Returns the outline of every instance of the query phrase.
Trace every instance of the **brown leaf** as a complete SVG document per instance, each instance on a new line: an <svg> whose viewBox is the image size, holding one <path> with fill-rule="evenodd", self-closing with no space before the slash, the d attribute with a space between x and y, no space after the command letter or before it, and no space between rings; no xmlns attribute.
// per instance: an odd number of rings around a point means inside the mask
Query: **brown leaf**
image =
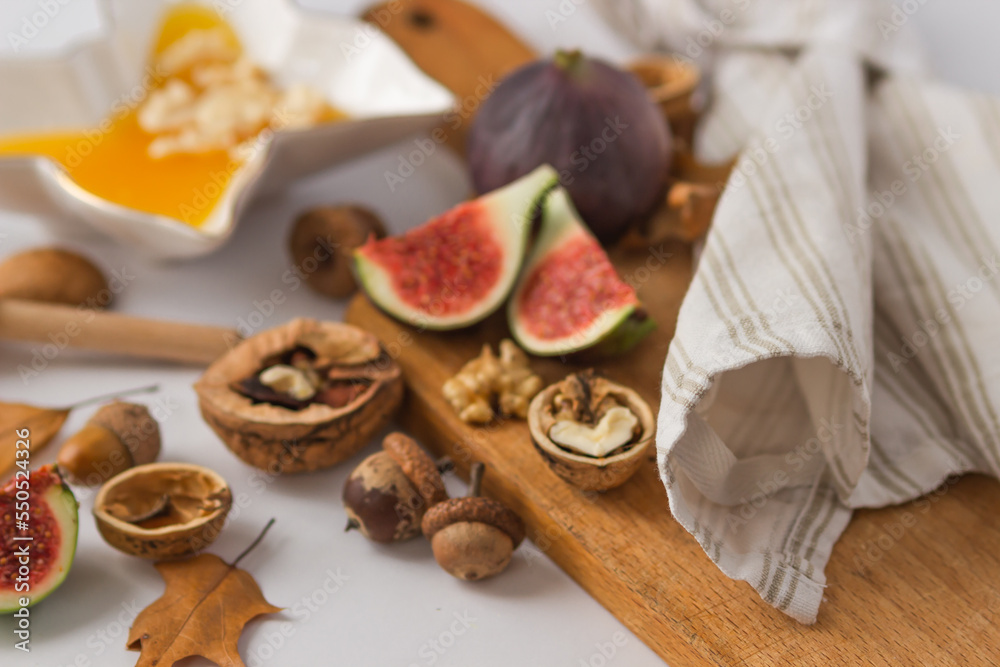
<svg viewBox="0 0 1000 667"><path fill-rule="evenodd" d="M163 595L140 613L130 629L127 648L142 651L136 667L168 667L189 656L202 656L222 667L246 667L239 656L237 643L245 625L256 616L282 610L266 602L258 585L250 574L211 554L202 554L183 560L160 562L155 565L167 585Z"/></svg>
<svg viewBox="0 0 1000 667"><path fill-rule="evenodd" d="M28 429L32 457L58 433L69 415L70 409L42 408L30 405L0 402L0 479L5 479L14 467L16 462L17 441L21 439L17 435L17 430Z"/></svg>

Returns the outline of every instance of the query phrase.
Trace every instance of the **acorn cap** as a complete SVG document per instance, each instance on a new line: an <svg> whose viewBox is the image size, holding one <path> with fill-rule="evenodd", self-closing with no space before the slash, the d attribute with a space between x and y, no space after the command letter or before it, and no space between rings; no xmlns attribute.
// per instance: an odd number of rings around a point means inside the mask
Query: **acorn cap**
<svg viewBox="0 0 1000 667"><path fill-rule="evenodd" d="M161 447L161 442L159 425L144 405L120 401L115 401L103 406L89 419L89 423L102 427L114 433L130 453L135 466L153 462L159 454Z"/></svg>
<svg viewBox="0 0 1000 667"><path fill-rule="evenodd" d="M400 432L395 432L387 435L383 442L383 450L389 454L402 469L407 478L411 481L424 500L428 508L432 507L449 498L440 473L435 463L419 445L411 438Z"/></svg>
<svg viewBox="0 0 1000 667"><path fill-rule="evenodd" d="M443 501L428 510L422 521L422 531L427 539L432 539L435 534L449 525L460 522L476 522L490 525L502 531L509 536L515 549L525 537L525 528L522 519L512 510L500 502L488 498L467 496Z"/></svg>

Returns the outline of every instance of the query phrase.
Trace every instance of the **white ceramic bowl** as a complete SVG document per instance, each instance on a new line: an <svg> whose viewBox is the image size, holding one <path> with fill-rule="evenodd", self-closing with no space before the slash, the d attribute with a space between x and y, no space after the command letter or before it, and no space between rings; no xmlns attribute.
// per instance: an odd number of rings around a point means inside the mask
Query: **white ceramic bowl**
<svg viewBox="0 0 1000 667"><path fill-rule="evenodd" d="M237 32L248 55L282 85L302 81L323 92L333 106L346 112L350 119L306 129L277 131L235 174L204 224L196 229L174 218L137 211L99 198L76 185L61 165L44 157L0 157L0 207L45 218L76 217L152 258L181 258L199 256L217 249L232 233L246 204L257 194L280 189L297 178L325 169L429 128L454 106L454 99L448 91L422 73L388 37L361 21L305 12L288 0L202 0L201 4L216 8ZM101 0L105 29L102 37L50 58L0 57L0 135L95 127L114 107L140 92L150 46L163 12L175 0Z"/></svg>

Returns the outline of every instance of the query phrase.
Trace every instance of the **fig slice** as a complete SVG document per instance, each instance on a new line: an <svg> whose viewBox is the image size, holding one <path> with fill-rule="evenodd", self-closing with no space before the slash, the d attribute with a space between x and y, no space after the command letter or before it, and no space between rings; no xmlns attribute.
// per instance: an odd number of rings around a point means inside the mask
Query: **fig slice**
<svg viewBox="0 0 1000 667"><path fill-rule="evenodd" d="M76 550L78 527L78 504L71 490L64 482L54 465L47 465L30 472L30 478L16 477L0 488L0 595L0 614L12 614L20 608L20 598L25 597L30 600L28 606L36 604L61 585L69 572ZM19 572L21 548L28 544L30 571L25 579ZM27 521L27 531L19 529L18 521ZM18 507L22 503L28 508L26 518ZM18 499L18 492L27 493L27 500ZM16 539L30 536L30 541Z"/></svg>
<svg viewBox="0 0 1000 667"><path fill-rule="evenodd" d="M508 320L512 334L523 349L537 356L556 356L593 348L599 354L612 354L627 351L654 328L655 324L642 307L633 288L622 281L597 239L580 220L566 191L558 187L549 194L543 208L542 227L508 306Z"/></svg>
<svg viewBox="0 0 1000 667"><path fill-rule="evenodd" d="M428 222L401 235L380 240L372 239L354 252L356 273L367 294L376 305L399 320L425 329L442 330L461 328L480 321L498 309L510 292L522 264L533 215L542 198L557 182L557 173L546 164L515 181L477 199L460 204Z"/></svg>

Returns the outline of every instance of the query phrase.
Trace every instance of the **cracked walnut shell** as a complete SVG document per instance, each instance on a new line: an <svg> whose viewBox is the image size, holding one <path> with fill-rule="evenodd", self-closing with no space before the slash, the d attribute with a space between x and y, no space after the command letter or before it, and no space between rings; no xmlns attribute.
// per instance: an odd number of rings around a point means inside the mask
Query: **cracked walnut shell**
<svg viewBox="0 0 1000 667"><path fill-rule="evenodd" d="M606 491L624 484L647 459L646 454L654 439L655 417L647 402L634 390L591 372L570 374L564 380L548 386L535 396L529 408L528 423L530 434L536 450L556 474L567 482L585 491ZM580 427L593 428L610 412L621 407L627 408L637 419L634 435L630 442L598 457L587 455L560 445L551 438L553 426L560 421L578 422Z"/></svg>
<svg viewBox="0 0 1000 667"><path fill-rule="evenodd" d="M93 512L100 534L110 545L127 554L155 560L184 556L205 548L214 541L223 527L232 503L231 490L223 478L210 469L187 463L150 463L132 468L116 476L103 485L95 498Z"/></svg>
<svg viewBox="0 0 1000 667"><path fill-rule="evenodd" d="M286 325L260 333L242 342L211 365L195 385L203 418L234 453L249 464L273 473L289 473L310 471L332 466L350 457L366 445L391 419L401 402L404 389L400 367L387 354L372 334L351 325L297 318ZM310 350L323 362L323 374L335 389L347 387L345 403L336 407L320 401L303 404L300 409L254 399L237 389L239 383L273 365L270 360L303 348Z"/></svg>

